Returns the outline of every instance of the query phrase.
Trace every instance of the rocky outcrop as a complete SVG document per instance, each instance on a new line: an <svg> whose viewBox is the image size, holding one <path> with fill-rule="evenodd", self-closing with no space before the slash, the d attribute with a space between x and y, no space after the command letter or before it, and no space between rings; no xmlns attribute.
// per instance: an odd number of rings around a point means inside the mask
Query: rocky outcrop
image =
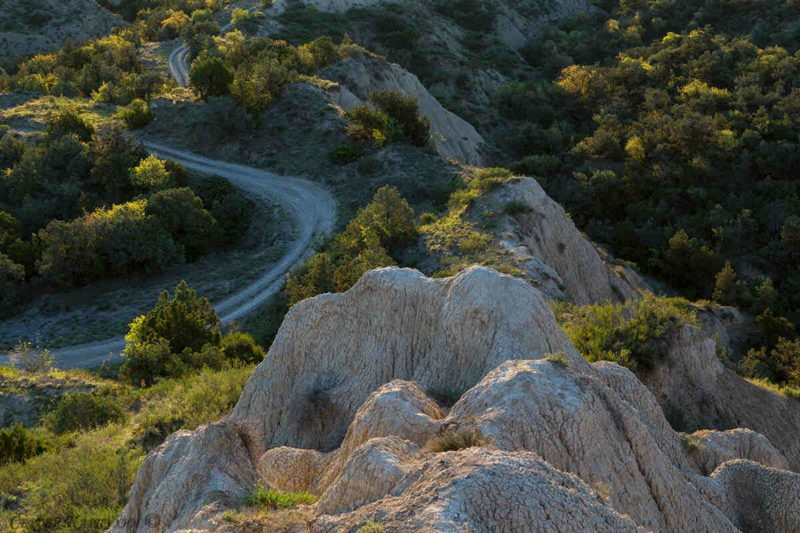
<svg viewBox="0 0 800 533"><path fill-rule="evenodd" d="M27 6L16 0L0 0L0 24L6 31L0 31L0 57L12 58L25 56L59 49L68 39L77 44L91 38L101 37L110 33L113 27L125 24L122 19L99 6L94 0L68 0L64 1L44 0ZM39 8L31 11L32 6Z"/></svg>
<svg viewBox="0 0 800 533"><path fill-rule="evenodd" d="M515 207L513 216L505 217L504 223L497 232L499 244L515 257L517 266L522 269L526 278L552 298L569 300L576 304L583 305L608 301L621 302L630 299L639 290L647 290L645 282L630 268L620 265L611 265L591 242L584 237L561 206L547 195L537 181L531 178L521 178L512 181L490 194L487 200L495 212L502 213L510 204Z"/></svg>
<svg viewBox="0 0 800 533"><path fill-rule="evenodd" d="M144 517L159 516L158 530L216 530L223 509L239 506L245 493L258 482L283 490L309 490L319 495L306 524L313 531L352 531L371 518L382 523L387 531L495 530L500 531L732 531L757 523L792 532L800 527L798 475L783 469L782 458L765 437L750 432L685 436L672 431L654 397L632 372L611 363L588 364L563 336L541 293L525 282L476 266L452 278L433 280L407 269L381 269L367 273L350 291L340 295L322 295L297 304L290 311L267 357L256 369L232 415L217 423L172 436L145 460L116 529L150 531ZM444 429L479 431L488 439L479 447L437 454L426 443ZM448 388L459 391L450 410L432 400ZM701 462L692 457L702 445L709 454ZM687 446L688 437L700 444Z"/></svg>
<svg viewBox="0 0 800 533"><path fill-rule="evenodd" d="M796 438L800 430L800 406L796 400L780 396L750 383L742 379L722 364L717 357L716 343L697 327L684 326L670 339L669 348L662 362L653 371L640 373L640 378L664 407L678 411L688 428L714 427L719 429L743 427L751 429L764 435L774 447L781 452L794 470L800 469L800 440Z"/></svg>
<svg viewBox="0 0 800 533"><path fill-rule="evenodd" d="M371 92L379 90L397 91L412 97L418 102L420 113L430 121L432 139L439 153L446 159L470 165L479 165L482 160L481 151L485 141L472 125L446 109L430 93L421 83L417 77L399 66L379 58L365 55L361 57L350 57L325 70L324 77L339 83L339 87L329 90L328 95L333 103L345 110L363 104Z"/></svg>

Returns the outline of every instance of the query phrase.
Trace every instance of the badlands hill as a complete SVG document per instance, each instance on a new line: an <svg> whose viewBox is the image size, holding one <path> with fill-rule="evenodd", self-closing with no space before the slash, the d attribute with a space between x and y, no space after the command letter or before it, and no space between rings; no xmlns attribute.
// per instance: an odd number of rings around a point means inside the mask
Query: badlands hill
<svg viewBox="0 0 800 533"><path fill-rule="evenodd" d="M475 266L452 278L434 280L408 269L387 268L368 272L351 291L338 295L323 295L298 303L290 311L267 357L256 369L231 416L193 432L179 431L148 456L139 472L118 530L148 530L143 517L158 515L162 530L270 530L269 523L229 524L222 516L259 483L280 490L307 490L320 496L306 517L311 531L354 531L369 520L379 521L386 531L738 531L797 531L800 527L800 453L794 438L800 428L796 406L774 395L749 396L760 403L759 413L743 408L739 414L741 425L761 428L767 435L749 429L705 430L687 436L671 429L654 394L629 370L608 362L588 364L561 331L541 292L524 281ZM674 333L673 346L681 361L671 372L695 372L684 381L702 388L712 406L730 399L729 410L737 410L738 393L751 394L750 387L721 366L707 349L714 344L698 329L687 327ZM465 449L438 453L425 444L444 430L479 433L486 438ZM460 391L452 408L436 401L444 391Z"/></svg>
<svg viewBox="0 0 800 533"><path fill-rule="evenodd" d="M62 47L67 40L78 43L88 39L108 34L113 27L123 23L122 19L99 6L94 0L0 0L0 58L22 57L33 54L52 51Z"/></svg>

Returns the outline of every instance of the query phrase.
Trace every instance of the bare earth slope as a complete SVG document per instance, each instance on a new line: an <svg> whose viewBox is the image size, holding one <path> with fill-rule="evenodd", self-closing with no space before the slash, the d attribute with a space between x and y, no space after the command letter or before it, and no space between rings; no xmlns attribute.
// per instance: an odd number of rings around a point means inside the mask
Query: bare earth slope
<svg viewBox="0 0 800 533"><path fill-rule="evenodd" d="M587 364L561 332L542 294L528 283L475 266L449 279L429 279L412 270L392 268L370 271L346 294L317 296L292 307L267 357L256 369L231 416L193 432L179 431L148 456L139 472L117 530L146 531L145 516L158 516L161 530L237 530L220 518L224 509L236 507L257 482L282 490L311 490L321 497L310 511L312 531L352 531L371 518L383 523L387 531L636 531L736 531L756 525L763 530L800 531L800 475L786 469L787 459L763 436L743 430L698 434L692 446L669 426L654 396L630 371L610 363ZM490 439L490 446L438 454L424 446L442 428L476 428ZM445 390L466 391L449 411L431 399Z"/></svg>
<svg viewBox="0 0 800 533"><path fill-rule="evenodd" d="M99 6L94 0L30 0L23 2L16 0L0 0L0 58L10 58L14 56L25 56L58 49L69 39L76 43L108 34L114 26L125 24L122 19Z"/></svg>

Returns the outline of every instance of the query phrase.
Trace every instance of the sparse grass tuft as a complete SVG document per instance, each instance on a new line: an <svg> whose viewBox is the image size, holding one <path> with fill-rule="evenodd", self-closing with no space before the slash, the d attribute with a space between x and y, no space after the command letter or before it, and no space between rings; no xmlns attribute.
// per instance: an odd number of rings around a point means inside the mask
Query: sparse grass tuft
<svg viewBox="0 0 800 533"><path fill-rule="evenodd" d="M381 523L376 521L373 519L368 519L362 526L357 529L356 533L384 533L384 527Z"/></svg>
<svg viewBox="0 0 800 533"><path fill-rule="evenodd" d="M301 505L314 504L317 500L317 496L305 491L301 492L286 492L259 486L248 495L245 500L245 504L251 506L265 507L273 510L282 509L289 509Z"/></svg>
<svg viewBox="0 0 800 533"><path fill-rule="evenodd" d="M565 352L557 352L555 353L549 353L545 354L545 359L550 362L558 366L565 367L569 367L569 361L566 356Z"/></svg>
<svg viewBox="0 0 800 533"><path fill-rule="evenodd" d="M425 448L433 452L438 453L459 450L468 448L485 446L489 443L489 439L477 428L464 429L448 430L441 432L436 436L430 439L426 445Z"/></svg>

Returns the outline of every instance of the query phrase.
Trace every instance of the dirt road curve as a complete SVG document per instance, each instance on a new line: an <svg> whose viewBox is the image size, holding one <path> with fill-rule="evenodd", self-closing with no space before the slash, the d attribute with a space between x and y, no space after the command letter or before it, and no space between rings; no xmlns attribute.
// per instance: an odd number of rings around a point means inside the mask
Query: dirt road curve
<svg viewBox="0 0 800 533"><path fill-rule="evenodd" d="M230 322L245 315L264 302L281 288L286 272L298 264L310 251L315 236L332 232L336 209L334 199L328 191L318 185L304 179L280 176L258 169L209 159L190 153L173 149L145 141L144 144L149 151L162 158L171 158L193 171L222 176L251 196L259 198L266 198L282 205L293 220L296 231L295 239L290 244L286 255L277 262L269 265L258 278L234 294L214 304L216 310L223 322ZM88 367L96 366L108 359L117 359L124 346L124 340L121 336L103 341L53 350L59 368Z"/></svg>
<svg viewBox="0 0 800 533"><path fill-rule="evenodd" d="M188 61L189 49L184 45L180 45L172 51L168 57L168 64L171 73L179 85L183 86L187 86L189 82L189 65Z"/></svg>

